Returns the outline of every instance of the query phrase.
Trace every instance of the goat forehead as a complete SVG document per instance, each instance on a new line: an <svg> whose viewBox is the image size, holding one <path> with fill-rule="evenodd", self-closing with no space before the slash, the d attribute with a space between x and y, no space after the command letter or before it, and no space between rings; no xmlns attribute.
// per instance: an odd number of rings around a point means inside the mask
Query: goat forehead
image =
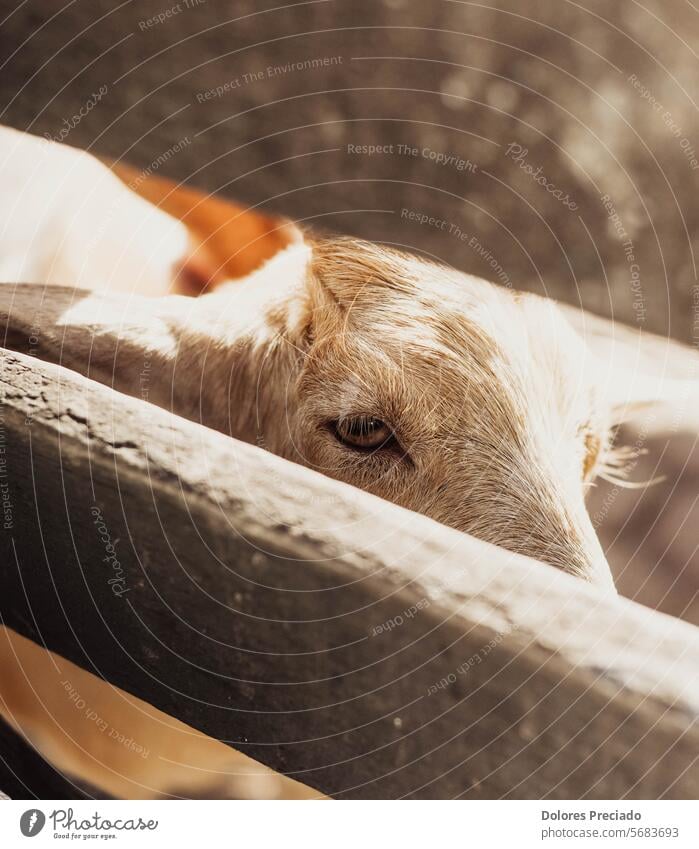
<svg viewBox="0 0 699 849"><path fill-rule="evenodd" d="M411 390L430 396L450 392L460 408L465 394L471 394L480 406L502 405L507 398L519 406L547 408L553 413L570 411L588 390L587 377L580 367L581 359L567 335L544 306L534 303L524 310L508 292L508 296L449 304L423 296L418 298L396 297L388 303L365 307L332 341L333 356L329 358L335 366L341 362L348 374L404 391Z"/></svg>
<svg viewBox="0 0 699 849"><path fill-rule="evenodd" d="M402 365L408 353L418 367L442 363L446 370L465 376L470 384L489 383L493 392L498 385L501 391L550 396L550 400L568 407L581 388L589 383L589 375L584 368L584 355L573 332L567 328L552 303L526 296L516 297L510 293L497 291L489 297L459 300L451 304L436 299L420 300L419 309L402 310L396 303L379 328L376 336L385 350L393 350L393 360L399 357Z"/></svg>
<svg viewBox="0 0 699 849"><path fill-rule="evenodd" d="M550 301L518 293L469 275L416 258L360 246L342 261L343 274L368 280L352 304L349 316L339 325L332 347L335 355L326 360L343 371L343 395L355 378L365 396L373 388L384 396L397 394L395 407L407 404L414 409L424 406L449 414L450 409L457 428L468 410L514 417L521 426L529 417L533 430L560 430L560 415L575 419L583 418L589 381L579 366L582 359L575 349L575 335ZM372 263L361 262L366 252Z"/></svg>

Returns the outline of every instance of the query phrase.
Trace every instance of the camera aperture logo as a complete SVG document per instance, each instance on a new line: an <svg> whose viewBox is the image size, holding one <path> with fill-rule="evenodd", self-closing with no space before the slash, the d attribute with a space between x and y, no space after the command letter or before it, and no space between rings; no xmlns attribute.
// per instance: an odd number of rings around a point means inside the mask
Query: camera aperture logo
<svg viewBox="0 0 699 849"><path fill-rule="evenodd" d="M29 809L22 814L20 818L20 829L22 834L26 837L33 837L40 833L45 824L46 818L44 813L37 809Z"/></svg>

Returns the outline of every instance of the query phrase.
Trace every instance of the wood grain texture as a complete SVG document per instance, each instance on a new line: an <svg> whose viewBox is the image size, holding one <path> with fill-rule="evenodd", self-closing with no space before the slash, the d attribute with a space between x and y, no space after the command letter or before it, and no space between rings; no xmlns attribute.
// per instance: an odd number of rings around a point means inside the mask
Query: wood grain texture
<svg viewBox="0 0 699 849"><path fill-rule="evenodd" d="M1 425L11 515L3 536L1 615L4 623L177 718L312 786L339 797L620 798L696 797L699 781L691 767L699 751L697 730L699 637L695 628L620 599L605 597L557 570L508 553L101 386L65 370L22 355L3 353L0 371ZM114 545L119 573L104 546Z"/></svg>

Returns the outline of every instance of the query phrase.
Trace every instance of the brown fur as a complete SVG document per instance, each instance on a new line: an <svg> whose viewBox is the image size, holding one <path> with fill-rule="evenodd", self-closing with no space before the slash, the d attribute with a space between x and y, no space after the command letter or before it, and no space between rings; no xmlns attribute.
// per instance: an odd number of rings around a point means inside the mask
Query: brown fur
<svg viewBox="0 0 699 849"><path fill-rule="evenodd" d="M172 288L175 293L196 296L213 289L224 280L242 277L250 273L288 244L293 235L284 219L248 209L213 195L209 195L159 176L146 176L126 164L110 164L111 170L130 188L150 203L183 222L191 235L192 249Z"/></svg>

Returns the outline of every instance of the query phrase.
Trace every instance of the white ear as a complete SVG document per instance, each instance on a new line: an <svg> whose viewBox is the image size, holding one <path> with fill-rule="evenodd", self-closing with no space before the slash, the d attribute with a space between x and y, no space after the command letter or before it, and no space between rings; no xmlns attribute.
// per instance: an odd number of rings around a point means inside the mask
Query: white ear
<svg viewBox="0 0 699 849"><path fill-rule="evenodd" d="M308 311L301 293L310 249L299 244L288 249L266 269L235 284L225 285L214 293L197 298L174 295L153 298L37 284L0 284L0 345L67 367L117 390L140 398L225 432L233 426L240 435L253 407L248 403L230 406L228 400L248 397L250 392L263 392L259 385L249 388L247 380L257 381L264 368L266 385L273 395L272 368L291 368L300 351L291 337L302 333ZM291 344L277 344L284 334Z"/></svg>
<svg viewBox="0 0 699 849"><path fill-rule="evenodd" d="M6 283L0 285L0 345L67 367L123 392L137 396L141 393L139 383L145 369L149 372L149 400L168 407L176 362L184 353L182 342L187 326L188 305L195 300L177 296L153 298L94 292L66 287Z"/></svg>
<svg viewBox="0 0 699 849"><path fill-rule="evenodd" d="M592 355L599 388L607 398L619 421L642 420L651 430L680 429L699 430L699 351L677 342L570 306L558 304L570 324L583 339Z"/></svg>

